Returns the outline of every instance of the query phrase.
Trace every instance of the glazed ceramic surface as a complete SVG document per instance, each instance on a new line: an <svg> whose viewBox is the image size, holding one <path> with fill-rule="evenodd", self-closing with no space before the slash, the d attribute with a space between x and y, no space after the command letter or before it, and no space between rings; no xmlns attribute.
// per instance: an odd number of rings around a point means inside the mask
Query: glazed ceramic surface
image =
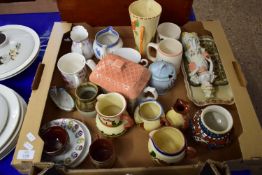
<svg viewBox="0 0 262 175"><path fill-rule="evenodd" d="M230 86L228 85L223 85L215 86L215 93L213 94L214 96L213 98L209 98L207 99L203 93L203 90L199 87L194 86L190 85L190 80L188 79L188 75L185 68L185 62L184 63L181 67L182 67L182 72L184 76L184 80L188 98L196 105L199 106L204 106L214 104L221 104L230 105L234 104L234 97Z"/></svg>
<svg viewBox="0 0 262 175"><path fill-rule="evenodd" d="M161 42L159 41L170 38L173 39L179 40L181 32L181 30L179 26L173 23L167 22L163 22L165 23L161 23L157 28L157 42Z"/></svg>
<svg viewBox="0 0 262 175"><path fill-rule="evenodd" d="M148 60L146 59L141 59L141 54L136 50L132 48L120 48L118 49L112 53L119 56L120 56L128 60L136 63L140 63L142 65L146 67L148 64Z"/></svg>
<svg viewBox="0 0 262 175"><path fill-rule="evenodd" d="M160 127L161 127L161 118L165 117L164 116L164 112L162 107L161 104L154 100L147 100L147 101L140 103L136 108L134 114L135 121L138 125L139 124L143 123L143 126L146 131L151 131Z"/></svg>
<svg viewBox="0 0 262 175"><path fill-rule="evenodd" d="M0 84L0 93L6 100L8 106L9 116L7 120L7 122L4 129L1 134L0 145L0 149L2 149L16 130L17 127L19 123L21 115L21 110L18 97L16 96L14 91L11 89L5 86Z"/></svg>
<svg viewBox="0 0 262 175"><path fill-rule="evenodd" d="M68 111L72 111L74 109L75 105L74 101L70 94L63 88L59 88L54 87L50 88L49 93L49 94L52 100L56 105L58 107L63 110Z"/></svg>
<svg viewBox="0 0 262 175"><path fill-rule="evenodd" d="M71 32L70 33L70 37L73 41L71 48L71 51L74 52L81 54L87 59L91 59L94 54L92 46L92 44L88 39L88 31L82 26L78 25L73 27Z"/></svg>
<svg viewBox="0 0 262 175"><path fill-rule="evenodd" d="M30 65L31 65L37 56L40 46L40 40L36 32L30 28L25 26L19 25L6 25L0 27L0 31L6 36L6 41L0 45L0 80L4 80L5 79L10 78L20 73L24 70Z"/></svg>
<svg viewBox="0 0 262 175"><path fill-rule="evenodd" d="M162 95L167 92L167 91L173 87L176 79L176 71L173 65L170 63L163 61L156 61L149 66L149 69L152 75L150 81L150 86L155 87L158 93L158 94Z"/></svg>
<svg viewBox="0 0 262 175"><path fill-rule="evenodd" d="M90 60L87 61L88 66L93 70L89 77L89 80L110 92L117 92L122 94L129 99L136 99L142 92L150 78L150 71L143 66L127 60L119 56L111 54L107 54L103 59L99 61L99 63L95 66L94 62Z"/></svg>
<svg viewBox="0 0 262 175"><path fill-rule="evenodd" d="M67 147L64 152L59 155L55 156L47 156L47 160L48 159L62 165L69 166L69 167L76 162L78 158L82 153L85 148L89 146L90 145L86 145L86 139L88 139L89 144L91 141L91 137L85 135L84 129L79 124L79 123L72 119L58 119L50 122L42 127L41 130L43 130L51 126L60 126L62 127L68 132L70 143L68 143Z"/></svg>
<svg viewBox="0 0 262 175"><path fill-rule="evenodd" d="M197 111L192 119L191 124L192 131L193 137L196 141L202 143L206 145L210 148L215 148L222 147L230 143L231 141L230 133L233 126L233 120L231 114L224 108L216 105L212 105L207 107L202 110Z"/></svg>
<svg viewBox="0 0 262 175"><path fill-rule="evenodd" d="M90 147L90 155L91 161L97 169L98 168L111 168L113 165L116 159L116 156L113 144L110 140L104 139L98 139L94 141Z"/></svg>
<svg viewBox="0 0 262 175"><path fill-rule="evenodd" d="M76 104L77 108L80 112L89 112L90 114L95 111L96 98L98 94L99 89L98 88L96 85L90 82L85 82L87 83L83 83L78 86L75 91L76 100ZM94 116L96 115L91 115Z"/></svg>
<svg viewBox="0 0 262 175"><path fill-rule="evenodd" d="M57 66L60 72L63 77L63 79L67 82L67 86L71 88L75 88L81 84L82 83L87 81L87 71L85 65L86 65L86 61L84 56L78 53L68 53L59 58L59 59L57 63Z"/></svg>
<svg viewBox="0 0 262 175"><path fill-rule="evenodd" d="M8 105L6 100L0 93L0 104L1 108L0 115L0 122L1 120L0 127L0 135L1 133L5 127L6 124L9 116L8 113L9 113L8 109Z"/></svg>
<svg viewBox="0 0 262 175"><path fill-rule="evenodd" d="M187 129L189 125L189 114L190 108L189 103L181 99L177 99L176 103L174 105L171 110L168 111L166 115L166 118L169 124L170 125L176 128L181 129Z"/></svg>
<svg viewBox="0 0 262 175"><path fill-rule="evenodd" d="M151 131L149 134L148 149L151 156L153 160L160 164L171 164L176 163L180 161L185 157L186 153L186 141L181 131L175 128L171 127L164 127L157 130Z"/></svg>
<svg viewBox="0 0 262 175"><path fill-rule="evenodd" d="M111 53L119 48L120 48L123 46L123 42L119 35L117 31L114 30L112 26L110 26L96 33L95 39L93 44L93 48L96 58L100 59L104 56L109 53Z"/></svg>
<svg viewBox="0 0 262 175"><path fill-rule="evenodd" d="M27 109L27 105L23 98L19 95L20 94L15 93L18 98L20 106L21 111L20 114L20 119L16 129L13 133L12 135L2 148L0 150L0 160L1 160L6 156L15 148L19 135L20 130L22 126L25 114Z"/></svg>
<svg viewBox="0 0 262 175"><path fill-rule="evenodd" d="M159 21L162 10L162 8L160 4L153 0L137 0L139 1L135 1L129 5L129 8L128 8L131 21L131 24L135 40L135 42L136 46L140 53L144 56L146 55L146 48L148 43L151 42L155 35L156 31Z"/></svg>
<svg viewBox="0 0 262 175"><path fill-rule="evenodd" d="M104 124L101 120L99 116L97 114L96 119L96 126L100 132L104 135L108 137L117 137L123 135L126 131L126 129L123 122L121 122L117 125L115 127L111 127L107 125Z"/></svg>
<svg viewBox="0 0 262 175"><path fill-rule="evenodd" d="M147 53L148 59L154 62L157 61L162 60L170 63L174 65L177 75L180 71L180 68L181 64L183 51L182 44L178 41L174 39L167 39L163 40L158 43L149 43L147 46ZM154 57L151 55L150 50L151 49L155 49L156 51L156 56Z"/></svg>
<svg viewBox="0 0 262 175"><path fill-rule="evenodd" d="M90 132L86 125L83 123L77 120L74 121L77 122L82 128L84 132L85 137L89 139L85 139L85 147L84 147L82 152L78 157L75 162L70 165L70 167L74 168L81 164L86 158L88 155L90 147L92 141Z"/></svg>
<svg viewBox="0 0 262 175"><path fill-rule="evenodd" d="M213 86L213 83L216 77L213 70L214 70L214 66L213 61L206 50L204 50L206 49L201 47L200 42L198 36L195 32L190 33L186 32L183 32L181 37L184 49L185 49L185 55L189 72L188 76L190 81L201 86L201 87L204 97L209 98L213 98L214 96L215 90Z"/></svg>

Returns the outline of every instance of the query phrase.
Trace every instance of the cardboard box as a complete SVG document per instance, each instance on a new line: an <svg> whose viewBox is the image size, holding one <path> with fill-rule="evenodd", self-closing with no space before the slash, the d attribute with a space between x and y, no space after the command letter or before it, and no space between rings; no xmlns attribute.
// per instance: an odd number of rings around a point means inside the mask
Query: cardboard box
<svg viewBox="0 0 262 175"><path fill-rule="evenodd" d="M221 25L219 21L207 21L202 23L205 29L211 32L214 39L231 88L234 96L235 104L230 106L224 106L231 112L234 122L233 143L222 149L209 150L201 145L196 144L190 137L190 133L185 133L187 137L189 145L195 147L198 151L196 159L186 159L174 166L160 167L156 167L151 159L147 150L148 133L141 128L137 126L131 129L123 136L114 139L116 150L118 150L118 159L113 169L94 169L90 163L89 156L77 169L66 169L65 174L119 174L129 173L136 174L175 174L173 173L182 174L198 174L202 166L202 162L211 159L222 161L238 159L249 160L262 157L262 146L257 143L262 143L262 131L247 91L244 77L240 68L233 55ZM55 23L42 64L44 64L44 69L41 75L35 77L40 77L38 88L32 91L31 97L29 101L27 111L16 148L12 163L15 168L21 172L28 173L33 166L43 169L53 166L53 162L41 162L43 147L43 142L38 134L40 126L51 120L62 117L71 117L82 121L87 125L91 132L93 141L97 132L94 119L86 118L82 116L76 111L67 113L57 109L48 96L48 91L51 85L64 86L64 83L59 72L56 67L56 63L59 57L68 52L70 52L71 42L66 42L64 39L69 37L69 32L72 26L70 23ZM166 112L174 103L178 97L187 99L182 73L177 78L175 87L164 96L160 96L159 100L163 105ZM118 27L114 28L120 33L126 47L134 47L133 35L130 27L125 27ZM24 150L24 143L29 140L28 134L34 135L35 139L31 143L34 149L22 159L18 157L19 151ZM94 38L94 33L102 28L100 27L92 28L87 26L91 39ZM198 108L192 104L192 115Z"/></svg>

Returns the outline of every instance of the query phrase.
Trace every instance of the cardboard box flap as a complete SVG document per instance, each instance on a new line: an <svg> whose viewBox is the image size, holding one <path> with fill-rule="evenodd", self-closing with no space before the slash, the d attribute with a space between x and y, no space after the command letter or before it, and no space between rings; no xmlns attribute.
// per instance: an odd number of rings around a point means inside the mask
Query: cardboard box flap
<svg viewBox="0 0 262 175"><path fill-rule="evenodd" d="M68 32L71 28L71 24L67 23L55 23L53 28L47 48L42 62L45 66L42 75L40 83L39 81L39 86L37 90L33 90L31 96L29 100L28 106L24 121L20 133L16 148L12 162L12 165L18 169L25 170L30 168L30 164L41 161L41 159L43 148L43 142L41 138L40 138L38 134L42 119L44 111L49 89L52 78L53 73L56 65L57 55L58 54L63 36L64 33ZM27 141L33 146L33 150L27 150L24 145ZM21 164L26 162L27 166L21 166Z"/></svg>
<svg viewBox="0 0 262 175"><path fill-rule="evenodd" d="M254 109L249 95L246 86L246 81L241 70L239 66L240 65L236 66L237 62L235 59L230 46L227 40L224 32L219 21L207 21L202 23L206 30L212 31L212 35L213 37L220 55L221 60L224 67L225 72L233 93L235 102L237 108L241 123L243 131L239 138L239 141L242 154L242 158L245 160L255 158L253 157L258 157L262 158L262 149L261 145L255 143L262 143L262 130L257 117Z"/></svg>

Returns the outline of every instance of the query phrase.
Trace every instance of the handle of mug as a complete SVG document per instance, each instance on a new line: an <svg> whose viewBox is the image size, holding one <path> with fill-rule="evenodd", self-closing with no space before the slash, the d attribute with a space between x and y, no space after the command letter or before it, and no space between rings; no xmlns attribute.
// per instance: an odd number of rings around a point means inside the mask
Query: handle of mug
<svg viewBox="0 0 262 175"><path fill-rule="evenodd" d="M126 128L130 128L134 125L134 121L129 115L125 114L121 115L121 120L123 120L127 121L124 126Z"/></svg>
<svg viewBox="0 0 262 175"><path fill-rule="evenodd" d="M147 55L148 59L154 62L155 60L156 62L156 57L153 57L150 53L150 48L152 48L156 50L157 52L159 45L160 44L153 43L149 43L147 46Z"/></svg>
<svg viewBox="0 0 262 175"><path fill-rule="evenodd" d="M147 67L149 63L147 59L141 59L140 62L144 67Z"/></svg>
<svg viewBox="0 0 262 175"><path fill-rule="evenodd" d="M193 159L197 156L197 150L195 148L188 146L186 148L186 159L190 159L188 160Z"/></svg>
<svg viewBox="0 0 262 175"><path fill-rule="evenodd" d="M93 72L94 68L95 70L96 64L92 59L89 59L86 61L86 64Z"/></svg>
<svg viewBox="0 0 262 175"><path fill-rule="evenodd" d="M152 94L154 99L156 100L158 98L158 94L155 88L153 87L148 86L142 91L145 93L149 92L150 93Z"/></svg>

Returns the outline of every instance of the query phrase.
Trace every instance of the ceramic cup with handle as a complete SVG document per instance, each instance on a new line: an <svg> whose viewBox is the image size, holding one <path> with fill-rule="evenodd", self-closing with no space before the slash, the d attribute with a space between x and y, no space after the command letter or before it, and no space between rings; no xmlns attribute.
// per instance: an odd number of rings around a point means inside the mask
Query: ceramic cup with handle
<svg viewBox="0 0 262 175"><path fill-rule="evenodd" d="M152 100L147 100L143 102L140 103L137 107L135 111L134 117L137 124L138 124L142 123L145 130L147 131L151 131L158 128L162 126L162 121L160 120L164 118L164 112L163 108L160 103L155 100L151 99Z"/></svg>
<svg viewBox="0 0 262 175"><path fill-rule="evenodd" d="M148 65L148 61L147 59L143 59L142 60L141 55L137 50L130 48L120 48L116 50L112 53L114 54L122 57L128 60L133 62L138 63L146 67Z"/></svg>
<svg viewBox="0 0 262 175"><path fill-rule="evenodd" d="M193 117L191 121L191 122L193 137L196 141L202 143L206 145L210 148L217 148L222 147L230 143L231 139L230 134L231 134L231 130L233 126L233 120L232 116L228 110L223 107L216 105L210 105L201 110L197 111Z"/></svg>
<svg viewBox="0 0 262 175"><path fill-rule="evenodd" d="M140 0L132 2L129 6L129 13L131 21L131 24L135 40L135 43L141 55L145 56L146 54L146 47L149 42L151 42L155 35L156 31L159 21L162 10L162 8L160 4L153 0Z"/></svg>
<svg viewBox="0 0 262 175"><path fill-rule="evenodd" d="M184 159L185 157L189 159L195 157L196 155L196 150L192 147L187 146L186 141L186 140L183 134L179 129L171 127L163 127L157 130L154 130L149 133L148 150L152 158L156 163L161 164L172 164L177 163Z"/></svg>
<svg viewBox="0 0 262 175"><path fill-rule="evenodd" d="M97 102L95 107L97 112L96 123L97 126L100 131L104 134L108 136L118 136L125 132L126 130L134 125L134 121L133 120L128 114L126 110L127 104L126 100L125 100L124 96L119 93L113 92L105 94L100 94L97 98Z"/></svg>
<svg viewBox="0 0 262 175"><path fill-rule="evenodd" d="M158 27L157 30L157 42L160 42L162 40L167 39L169 38L178 40L179 39L181 34L181 30L179 26L173 23L167 22L163 22L165 23L161 23Z"/></svg>
<svg viewBox="0 0 262 175"><path fill-rule="evenodd" d="M87 77L86 60L84 56L78 53L68 53L59 58L57 65L58 68L60 72L63 77L63 79L67 82L67 86L71 88L75 88L81 84L82 83L87 81Z"/></svg>
<svg viewBox="0 0 262 175"><path fill-rule="evenodd" d="M161 41L158 43L149 43L147 46L147 55L148 59L154 62L158 60L162 60L170 63L173 64L176 70L176 74L178 74L179 73L182 59L183 49L182 45L178 40L172 39L169 38ZM150 52L150 49L152 49L156 50L156 57L153 57Z"/></svg>

